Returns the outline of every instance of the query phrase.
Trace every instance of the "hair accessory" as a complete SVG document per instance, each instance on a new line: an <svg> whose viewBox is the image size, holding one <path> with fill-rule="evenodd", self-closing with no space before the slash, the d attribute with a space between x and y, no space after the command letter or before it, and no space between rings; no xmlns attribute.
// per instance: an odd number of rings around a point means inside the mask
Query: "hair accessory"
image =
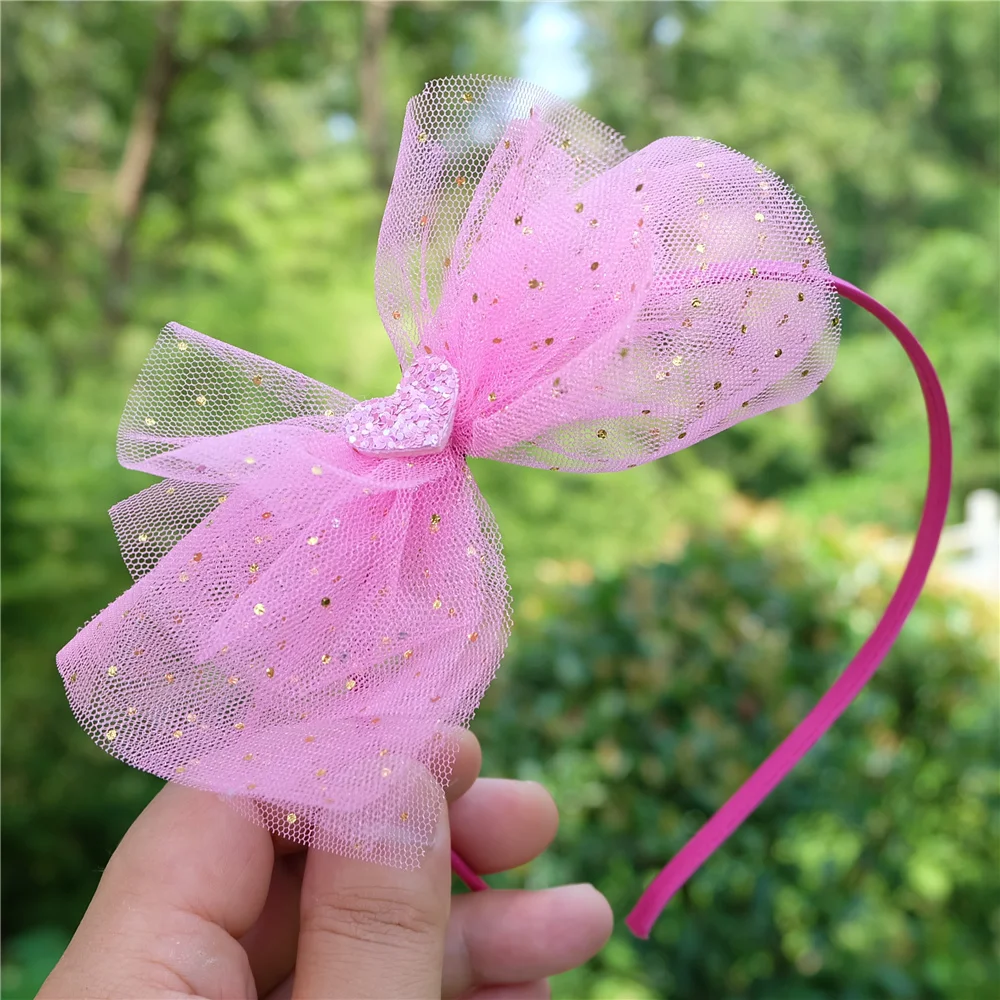
<svg viewBox="0 0 1000 1000"><path fill-rule="evenodd" d="M508 592L497 526L466 465L467 455L575 472L610 472L660 458L757 414L806 397L833 365L839 330L838 292L870 310L897 335L918 370L931 419L931 488L912 559L881 623L844 674L798 727L654 882L628 921L643 936L666 901L773 788L849 704L885 656L922 586L944 521L950 480L950 441L944 400L933 369L915 339L889 311L828 271L820 235L801 201L779 177L752 160L707 138L663 138L632 154L610 128L529 83L464 76L431 83L408 104L396 172L379 236L375 277L377 305L404 372L394 395L361 403L305 376L172 323L157 340L128 400L117 440L121 464L164 478L110 511L134 585L79 632L57 657L72 709L91 737L113 755L164 778L223 794L246 816L290 840L398 867L416 867L432 837L458 741L500 662L511 626ZM458 857L455 870L475 889L486 884Z"/></svg>

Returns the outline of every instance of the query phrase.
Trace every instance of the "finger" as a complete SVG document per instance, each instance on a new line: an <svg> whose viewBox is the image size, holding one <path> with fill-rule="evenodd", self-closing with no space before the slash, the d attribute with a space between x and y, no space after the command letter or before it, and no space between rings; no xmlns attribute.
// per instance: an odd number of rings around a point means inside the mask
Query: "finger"
<svg viewBox="0 0 1000 1000"><path fill-rule="evenodd" d="M273 835L276 859L272 884L263 910L255 924L241 941L249 957L259 994L263 996L274 990L278 996L277 985L290 976L295 964L299 922L299 899L306 855L304 846ZM475 781L481 767L481 751L477 740L471 732L464 730L458 734L459 747L447 792L449 800L464 794ZM283 987L291 997L291 979ZM281 870L285 862L293 865L291 869Z"/></svg>
<svg viewBox="0 0 1000 1000"><path fill-rule="evenodd" d="M128 995L129 988L148 991L151 969L164 989L178 987L205 995L242 995L252 982L245 954L233 938L245 933L257 918L266 900L274 856L268 832L245 821L215 795L169 783L140 815L113 855L90 906L66 953L41 992L40 997Z"/></svg>
<svg viewBox="0 0 1000 1000"><path fill-rule="evenodd" d="M457 735L458 751L446 791L447 802L454 802L464 795L474 784L480 773L482 762L481 746L472 731L462 729Z"/></svg>
<svg viewBox="0 0 1000 1000"><path fill-rule="evenodd" d="M253 926L241 937L240 942L247 954L259 997L267 995L288 976L294 965L299 929L299 902L306 857L305 850L276 857L268 895L262 911Z"/></svg>
<svg viewBox="0 0 1000 1000"><path fill-rule="evenodd" d="M440 997L445 932L450 908L450 844L447 811L442 795L439 819L434 842L416 871L407 871L312 850L308 854L301 899L300 932L293 994L294 998L337 998L391 1000L417 1000Z"/></svg>
<svg viewBox="0 0 1000 1000"><path fill-rule="evenodd" d="M610 907L605 898L592 886L581 884L536 891L491 891L454 898L446 945L442 994L446 997L460 996L473 988L510 983L528 983L574 968L590 959L604 946L612 931L613 921Z"/></svg>
<svg viewBox="0 0 1000 1000"><path fill-rule="evenodd" d="M469 790L450 806L452 846L478 874L503 871L526 863L545 850L555 836L558 826L558 812L552 797L544 787L534 782L503 779L480 778Z"/></svg>
<svg viewBox="0 0 1000 1000"><path fill-rule="evenodd" d="M468 996L466 1000L548 1000L551 996L551 989L547 980L539 980L532 983L526 983L489 987L478 990Z"/></svg>

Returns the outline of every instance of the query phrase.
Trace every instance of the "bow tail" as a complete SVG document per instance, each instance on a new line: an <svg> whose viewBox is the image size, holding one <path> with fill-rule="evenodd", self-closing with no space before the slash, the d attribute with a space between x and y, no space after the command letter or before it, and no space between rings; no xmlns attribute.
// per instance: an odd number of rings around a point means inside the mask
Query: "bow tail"
<svg viewBox="0 0 1000 1000"><path fill-rule="evenodd" d="M457 748L457 730L469 721L500 661L510 629L506 582L497 528L462 459L452 452L411 461L363 459L335 437L292 423L253 428L212 441L197 441L173 451L174 461L191 466L214 465L215 482L164 481L121 504L112 515L138 579L133 587L87 625L57 657L72 708L84 728L107 752L156 775L228 796L244 815L286 837L328 850L404 867L415 866L430 843ZM282 461L261 461L255 475L222 493L218 473L228 458L253 447ZM153 545L145 562L136 554Z"/></svg>

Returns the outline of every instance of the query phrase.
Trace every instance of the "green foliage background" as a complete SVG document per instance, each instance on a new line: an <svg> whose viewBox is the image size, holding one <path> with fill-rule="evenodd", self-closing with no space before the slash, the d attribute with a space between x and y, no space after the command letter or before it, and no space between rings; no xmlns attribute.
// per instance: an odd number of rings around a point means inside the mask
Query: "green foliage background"
<svg viewBox="0 0 1000 1000"><path fill-rule="evenodd" d="M371 295L374 246L405 100L430 78L457 72L515 74L540 6L514 3L261 3L3 3L3 837L4 997L31 996L79 918L111 849L158 784L103 755L71 721L52 660L76 628L128 584L105 510L146 480L115 465L114 428L132 379L157 332L171 318L299 369L363 398L390 390L396 368ZM555 848L508 882L593 879L623 915L647 879L805 712L875 622L895 574L872 561L873 537L913 530L922 498L926 442L918 390L895 343L864 314L847 309L839 364L815 398L745 424L666 461L612 476L574 477L476 462L475 473L503 529L518 622L510 655L476 723L490 773L538 777L553 789L564 813ZM810 206L830 248L832 269L876 294L918 331L949 392L956 442L956 505L974 487L1000 488L997 212L1000 8L990 3L569 3L591 79L579 103L623 132L633 149L663 134L705 134L747 152L788 178ZM976 599L939 582L922 601L890 662L840 725L692 883L644 945L620 931L595 963L556 982L561 997L956 998L986 997L997 984L996 617ZM149 161L132 205L124 165L144 96L153 93L158 111ZM355 138L328 127L332 118L361 123ZM163 94L149 73L161 53ZM844 523L882 525L873 535Z"/></svg>

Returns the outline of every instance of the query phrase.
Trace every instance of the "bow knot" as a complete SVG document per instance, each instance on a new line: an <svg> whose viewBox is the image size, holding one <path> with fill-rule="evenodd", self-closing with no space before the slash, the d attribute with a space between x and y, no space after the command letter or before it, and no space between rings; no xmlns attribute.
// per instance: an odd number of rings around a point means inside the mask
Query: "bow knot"
<svg viewBox="0 0 1000 1000"><path fill-rule="evenodd" d="M459 379L458 372L451 363L440 357L433 355L416 359L405 371L393 395L360 402L345 416L344 429L348 443L358 452L364 455L399 458L439 453L447 447L453 428L458 399Z"/></svg>

